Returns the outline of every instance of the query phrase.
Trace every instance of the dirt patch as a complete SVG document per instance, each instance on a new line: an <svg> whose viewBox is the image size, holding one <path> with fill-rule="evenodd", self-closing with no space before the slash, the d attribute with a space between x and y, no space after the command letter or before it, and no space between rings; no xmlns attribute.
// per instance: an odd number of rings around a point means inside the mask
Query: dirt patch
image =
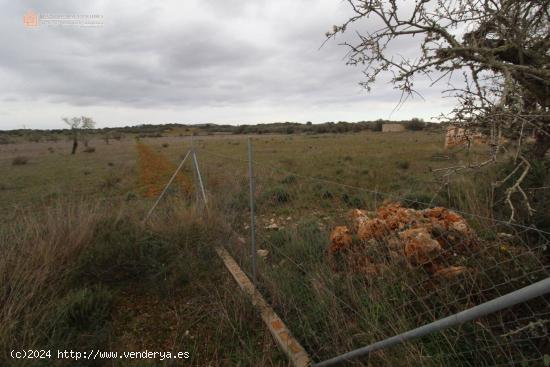
<svg viewBox="0 0 550 367"><path fill-rule="evenodd" d="M112 334L109 350L121 352L139 351L190 352L190 359L179 361L176 365L201 366L233 366L236 362L244 366L287 366L286 358L280 353L271 336L264 328L261 320L226 274L222 274L224 279L218 279L218 287L212 283L207 286L190 285L168 296L152 291L125 291L118 295L113 316ZM161 365L162 361L152 359L148 361L129 361L128 365L142 366L144 362L155 363Z"/></svg>

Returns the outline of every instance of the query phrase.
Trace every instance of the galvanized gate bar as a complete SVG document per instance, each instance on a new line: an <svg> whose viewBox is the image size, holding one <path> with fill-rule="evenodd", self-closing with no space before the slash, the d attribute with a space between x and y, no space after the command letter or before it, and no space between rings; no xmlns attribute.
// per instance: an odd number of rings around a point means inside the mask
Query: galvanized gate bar
<svg viewBox="0 0 550 367"><path fill-rule="evenodd" d="M264 299L246 275L228 252L223 247L217 247L216 251L224 263L226 267L234 278L240 287L251 299L255 307L259 309L262 319L266 325L282 351L287 355L294 367L305 367L310 366L310 359L307 353L299 343L291 334L289 330L284 323Z"/></svg>
<svg viewBox="0 0 550 367"><path fill-rule="evenodd" d="M312 367L319 367L338 366L350 361L366 356L371 352L396 345L411 339L420 337L458 325L484 316L546 294L550 292L550 277L536 283L466 310L423 326L372 344L319 363L314 364Z"/></svg>

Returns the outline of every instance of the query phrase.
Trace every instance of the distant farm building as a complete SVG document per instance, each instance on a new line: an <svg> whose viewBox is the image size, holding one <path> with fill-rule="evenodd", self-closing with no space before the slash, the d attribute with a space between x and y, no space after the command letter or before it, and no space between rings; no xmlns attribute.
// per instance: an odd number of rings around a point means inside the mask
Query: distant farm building
<svg viewBox="0 0 550 367"><path fill-rule="evenodd" d="M387 124L382 124L382 132L400 132L405 131L405 127L403 124L397 123L391 123Z"/></svg>
<svg viewBox="0 0 550 367"><path fill-rule="evenodd" d="M446 131L445 142L444 147L445 149L458 146L469 145L473 143L479 144L483 144L487 143L487 136L479 132L471 131L461 128L454 126L449 126Z"/></svg>

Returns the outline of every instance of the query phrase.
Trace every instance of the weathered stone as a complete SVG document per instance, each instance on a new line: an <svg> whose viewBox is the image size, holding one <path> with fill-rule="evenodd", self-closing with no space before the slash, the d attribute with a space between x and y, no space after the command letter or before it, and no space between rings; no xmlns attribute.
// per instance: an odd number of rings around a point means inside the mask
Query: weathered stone
<svg viewBox="0 0 550 367"><path fill-rule="evenodd" d="M268 256L269 252L268 250L262 249L258 249L257 251L257 255L262 258L266 258Z"/></svg>
<svg viewBox="0 0 550 367"><path fill-rule="evenodd" d="M468 225L465 219L454 211L441 207L419 210L403 207L398 203L386 203L374 213L357 209L350 212L350 227L336 227L331 234L330 259L335 260L334 254L341 252L349 270L372 276L379 274L385 269L400 267L406 269L421 267L430 274L447 279L451 279L465 272L466 268L457 264L458 254L462 257L472 255L474 247L477 243L475 233ZM353 235L357 235L358 242L353 242ZM338 262L333 262L334 269L337 270Z"/></svg>
<svg viewBox="0 0 550 367"><path fill-rule="evenodd" d="M355 209L350 212L349 216L351 224L351 228L352 232L357 232L360 226L365 222L369 220L369 218L366 211L358 209Z"/></svg>
<svg viewBox="0 0 550 367"><path fill-rule="evenodd" d="M362 241L366 241L370 239L382 239L388 234L390 230L387 225L386 221L376 218L365 221L361 224L358 229L357 233L358 239Z"/></svg>
<svg viewBox="0 0 550 367"><path fill-rule="evenodd" d="M352 243L352 236L349 230L346 226L336 226L330 236L331 243L330 250L332 252L336 252L344 248L349 248Z"/></svg>
<svg viewBox="0 0 550 367"><path fill-rule="evenodd" d="M428 263L434 260L441 252L441 245L431 237L431 235L426 228L421 227L419 228L410 229L400 233L400 237L404 242L404 251L405 255L411 264L416 265L420 265Z"/></svg>

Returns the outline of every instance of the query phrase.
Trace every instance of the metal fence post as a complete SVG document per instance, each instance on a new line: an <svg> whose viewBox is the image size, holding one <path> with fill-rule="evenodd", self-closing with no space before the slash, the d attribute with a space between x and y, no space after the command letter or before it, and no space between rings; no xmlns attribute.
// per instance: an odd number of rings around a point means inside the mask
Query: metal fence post
<svg viewBox="0 0 550 367"><path fill-rule="evenodd" d="M255 221L254 198L254 184L253 169L253 165L252 156L253 158L251 138L249 136L248 141L248 159L249 181L249 196L251 228L251 239L252 273L253 283L256 287L257 280L256 275L256 254L255 231Z"/></svg>
<svg viewBox="0 0 550 367"><path fill-rule="evenodd" d="M197 178L198 176L198 181L202 195L203 201L204 206L207 207L207 199L203 182L198 163L195 150L193 152L193 160L196 172Z"/></svg>
<svg viewBox="0 0 550 367"><path fill-rule="evenodd" d="M195 169L193 169L193 178L195 186L195 201L198 206L199 198L199 194L198 190L199 184L197 174L197 170ZM194 156L195 154L195 144L194 137L195 136L191 135L191 155Z"/></svg>

